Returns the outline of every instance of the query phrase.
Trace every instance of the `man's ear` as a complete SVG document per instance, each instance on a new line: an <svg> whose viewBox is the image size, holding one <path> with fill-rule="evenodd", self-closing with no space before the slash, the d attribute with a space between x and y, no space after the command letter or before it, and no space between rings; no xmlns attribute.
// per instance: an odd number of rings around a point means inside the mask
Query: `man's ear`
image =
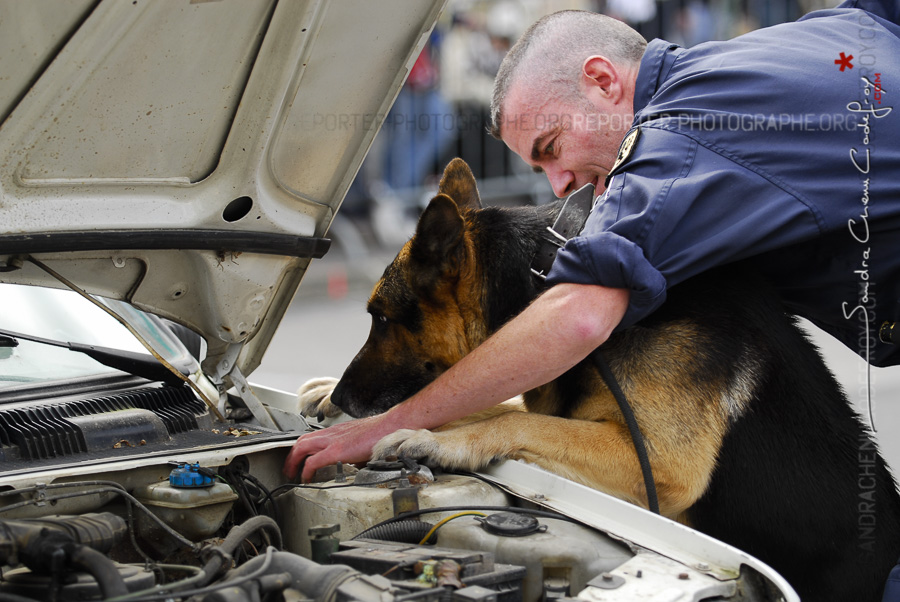
<svg viewBox="0 0 900 602"><path fill-rule="evenodd" d="M465 161L459 158L454 158L446 167L439 185L439 192L454 200L460 209L481 209L481 203L474 175Z"/></svg>
<svg viewBox="0 0 900 602"><path fill-rule="evenodd" d="M604 56L594 55L585 59L582 68L582 84L587 87L587 93L590 99L592 94L598 94L609 100L616 102L623 91L621 79L619 72L611 61Z"/></svg>
<svg viewBox="0 0 900 602"><path fill-rule="evenodd" d="M462 244L465 225L456 202L445 194L439 193L429 204L420 216L415 233L410 245L410 258L418 263L423 270L430 271L436 269L438 273L445 273L454 271L458 268L464 248Z"/></svg>

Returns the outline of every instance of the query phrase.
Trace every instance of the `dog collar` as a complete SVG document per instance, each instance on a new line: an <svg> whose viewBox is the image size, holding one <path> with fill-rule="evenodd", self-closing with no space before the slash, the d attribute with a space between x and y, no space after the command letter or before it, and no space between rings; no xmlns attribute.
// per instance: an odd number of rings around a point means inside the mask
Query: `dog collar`
<svg viewBox="0 0 900 602"><path fill-rule="evenodd" d="M531 265L531 271L539 280L544 281L556 257L558 250L571 238L581 231L592 208L594 196L594 185L589 183L569 195L562 207L553 225L546 228L547 234L542 238Z"/></svg>

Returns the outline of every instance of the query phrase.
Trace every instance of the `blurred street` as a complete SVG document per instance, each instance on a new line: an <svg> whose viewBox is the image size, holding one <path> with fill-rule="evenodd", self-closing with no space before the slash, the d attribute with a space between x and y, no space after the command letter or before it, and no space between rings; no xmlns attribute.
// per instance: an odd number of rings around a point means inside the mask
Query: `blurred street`
<svg viewBox="0 0 900 602"><path fill-rule="evenodd" d="M323 376L339 377L367 338L370 322L364 307L374 284L402 245L365 247L348 249L333 232L328 235L334 239L330 250L323 259L313 261L260 366L252 375L251 382L288 391L296 391L300 384L311 378Z"/></svg>

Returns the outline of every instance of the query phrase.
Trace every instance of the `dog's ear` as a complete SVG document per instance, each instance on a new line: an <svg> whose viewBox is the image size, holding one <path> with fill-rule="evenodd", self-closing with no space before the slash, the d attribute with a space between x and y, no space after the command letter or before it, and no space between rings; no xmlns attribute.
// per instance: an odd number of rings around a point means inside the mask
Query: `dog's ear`
<svg viewBox="0 0 900 602"><path fill-rule="evenodd" d="M456 202L460 209L481 209L481 202L474 176L471 170L465 161L459 158L454 158L446 167L439 185L439 193L445 194Z"/></svg>
<svg viewBox="0 0 900 602"><path fill-rule="evenodd" d="M454 270L458 267L465 225L456 202L445 194L439 193L431 201L419 218L415 235L411 241L410 252L411 259L417 262L424 268L437 268L440 273Z"/></svg>

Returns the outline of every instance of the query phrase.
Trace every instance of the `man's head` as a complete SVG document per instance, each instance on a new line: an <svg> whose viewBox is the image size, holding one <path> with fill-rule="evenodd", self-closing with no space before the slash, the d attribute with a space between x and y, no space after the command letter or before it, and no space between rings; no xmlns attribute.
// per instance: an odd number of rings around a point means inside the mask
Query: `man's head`
<svg viewBox="0 0 900 602"><path fill-rule="evenodd" d="M491 108L492 132L536 170L545 172L557 196L565 196L586 183L593 182L599 191L613 163L620 143L632 120L635 78L647 43L638 33L620 21L595 13L580 11L562 11L544 17L529 28L506 56L496 78Z"/></svg>

